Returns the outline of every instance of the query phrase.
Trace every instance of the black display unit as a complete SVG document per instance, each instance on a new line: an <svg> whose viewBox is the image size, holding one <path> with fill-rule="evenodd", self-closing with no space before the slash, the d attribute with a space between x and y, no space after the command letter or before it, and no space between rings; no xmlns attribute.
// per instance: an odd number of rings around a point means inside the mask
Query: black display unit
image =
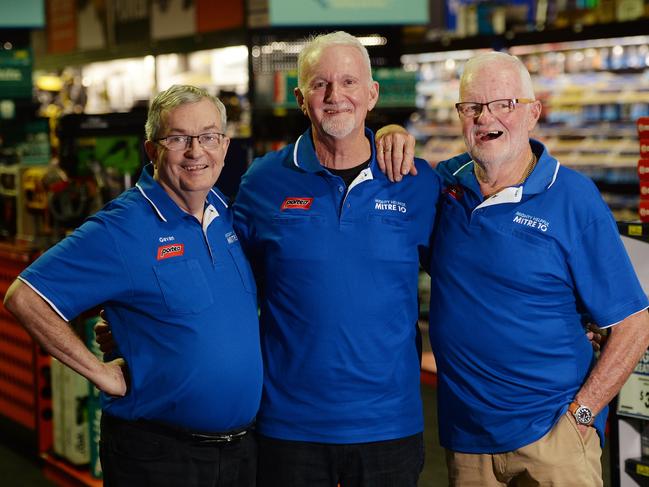
<svg viewBox="0 0 649 487"><path fill-rule="evenodd" d="M643 431L649 431L649 419L636 414L625 414L622 408L617 408L620 395L612 401L609 414L609 433L608 437L610 456L611 487L649 487L649 455L642 456L642 441ZM623 240L631 239L625 243L645 291L649 294L649 288L647 284L649 276L644 263L649 263L649 223L631 222L618 222L618 228ZM633 246L632 250L629 245Z"/></svg>

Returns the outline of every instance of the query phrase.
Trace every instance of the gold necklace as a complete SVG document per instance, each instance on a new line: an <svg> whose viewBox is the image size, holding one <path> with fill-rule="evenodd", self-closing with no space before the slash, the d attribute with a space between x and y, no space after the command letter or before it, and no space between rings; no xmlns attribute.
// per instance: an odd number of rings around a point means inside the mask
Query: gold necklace
<svg viewBox="0 0 649 487"><path fill-rule="evenodd" d="M510 186L518 186L522 185L531 174L535 167L538 160L536 156L532 151L532 156L521 179L517 183L513 185L503 186L499 187L498 189L487 194L482 195L484 200L490 197L499 192L506 187ZM477 170L480 166L476 165L476 178L480 179L477 174Z"/></svg>

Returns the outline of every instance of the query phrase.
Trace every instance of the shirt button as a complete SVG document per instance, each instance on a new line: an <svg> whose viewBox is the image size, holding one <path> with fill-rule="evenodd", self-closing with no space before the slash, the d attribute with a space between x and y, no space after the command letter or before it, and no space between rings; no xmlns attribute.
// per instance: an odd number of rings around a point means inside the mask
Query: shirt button
<svg viewBox="0 0 649 487"><path fill-rule="evenodd" d="M343 186L339 186L338 189L341 194L344 190Z"/></svg>

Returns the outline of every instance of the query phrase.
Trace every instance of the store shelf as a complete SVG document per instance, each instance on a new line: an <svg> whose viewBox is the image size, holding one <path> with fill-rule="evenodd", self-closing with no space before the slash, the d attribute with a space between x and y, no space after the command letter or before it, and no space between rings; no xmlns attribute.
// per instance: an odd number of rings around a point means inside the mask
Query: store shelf
<svg viewBox="0 0 649 487"><path fill-rule="evenodd" d="M87 466L76 467L47 453L40 454L44 461L43 472L45 477L56 483L60 487L100 487L104 484L102 480L93 478L89 473Z"/></svg>

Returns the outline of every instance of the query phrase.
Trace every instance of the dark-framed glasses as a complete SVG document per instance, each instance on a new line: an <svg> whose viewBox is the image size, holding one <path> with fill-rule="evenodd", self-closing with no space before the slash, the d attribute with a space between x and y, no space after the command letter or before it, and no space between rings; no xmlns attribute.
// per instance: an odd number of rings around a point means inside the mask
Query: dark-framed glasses
<svg viewBox="0 0 649 487"><path fill-rule="evenodd" d="M458 113L461 117L468 118L476 118L480 116L485 106L486 106L490 113L496 116L501 115L506 115L512 112L518 104L527 104L532 103L536 100L528 98L513 98L511 99L499 99L484 103L476 102L460 102L455 104Z"/></svg>
<svg viewBox="0 0 649 487"><path fill-rule="evenodd" d="M217 133L207 133L196 135L171 135L155 139L155 141L169 150L174 151L185 150L193 143L193 139L197 139L200 146L206 149L213 149L219 147L226 135L222 133Z"/></svg>

